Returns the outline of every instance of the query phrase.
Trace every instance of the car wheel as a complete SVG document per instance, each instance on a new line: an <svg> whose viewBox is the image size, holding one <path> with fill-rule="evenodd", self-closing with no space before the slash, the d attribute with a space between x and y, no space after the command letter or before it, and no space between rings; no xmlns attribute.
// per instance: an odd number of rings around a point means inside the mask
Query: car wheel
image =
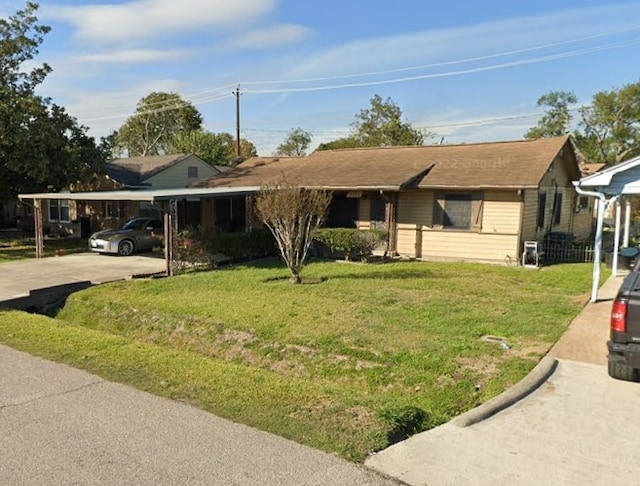
<svg viewBox="0 0 640 486"><path fill-rule="evenodd" d="M637 381L638 377L638 370L634 368L628 366L622 363L612 361L608 361L608 374L613 378L621 380L630 381Z"/></svg>
<svg viewBox="0 0 640 486"><path fill-rule="evenodd" d="M128 256L134 253L135 247L133 241L126 239L128 240L123 240L119 243L118 248L118 254L122 256Z"/></svg>

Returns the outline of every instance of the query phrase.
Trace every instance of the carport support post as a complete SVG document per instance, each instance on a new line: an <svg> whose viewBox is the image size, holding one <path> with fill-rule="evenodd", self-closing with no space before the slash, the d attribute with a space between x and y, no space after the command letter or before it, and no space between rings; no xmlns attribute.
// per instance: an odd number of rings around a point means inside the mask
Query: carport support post
<svg viewBox="0 0 640 486"><path fill-rule="evenodd" d="M44 255L43 232L43 224L42 203L42 199L34 199L34 216L35 244L36 258L42 258Z"/></svg>
<svg viewBox="0 0 640 486"><path fill-rule="evenodd" d="M630 195L624 198L625 204L625 221L623 241L623 247L628 247L629 245L630 236L631 216L631 212L632 208Z"/></svg>
<svg viewBox="0 0 640 486"><path fill-rule="evenodd" d="M618 276L618 257L620 246L620 233L621 211L620 203L619 199L616 199L614 205L615 203L615 215L614 238L614 242L612 260L612 274L615 278Z"/></svg>
<svg viewBox="0 0 640 486"><path fill-rule="evenodd" d="M164 214L164 218L165 251L166 273L167 276L172 276L173 258L173 219L172 215L171 202L169 204L169 208L166 208Z"/></svg>

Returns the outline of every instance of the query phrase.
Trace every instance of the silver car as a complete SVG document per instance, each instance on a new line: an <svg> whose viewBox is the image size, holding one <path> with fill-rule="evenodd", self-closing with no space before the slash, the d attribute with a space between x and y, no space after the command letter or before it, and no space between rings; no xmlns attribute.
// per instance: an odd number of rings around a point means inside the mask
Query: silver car
<svg viewBox="0 0 640 486"><path fill-rule="evenodd" d="M89 239L89 249L95 252L117 254L123 256L127 256L139 251L148 250L162 246L164 241L163 230L163 221L159 219L144 217L138 217L130 220L118 229L104 230L93 234Z"/></svg>

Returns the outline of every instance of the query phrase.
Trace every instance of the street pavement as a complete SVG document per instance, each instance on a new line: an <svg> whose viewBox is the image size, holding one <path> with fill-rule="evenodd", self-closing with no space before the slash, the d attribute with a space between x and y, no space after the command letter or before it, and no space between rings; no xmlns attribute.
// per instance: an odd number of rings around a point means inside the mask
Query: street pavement
<svg viewBox="0 0 640 486"><path fill-rule="evenodd" d="M337 457L240 424L225 420L188 405L142 392L63 365L46 361L0 345L0 485L155 485L286 486L291 485L398 486L398 482L359 465L347 462Z"/></svg>
<svg viewBox="0 0 640 486"><path fill-rule="evenodd" d="M600 290L598 303L588 303L544 360L554 363L535 379L527 379L492 402L439 427L420 434L371 456L362 467L333 456L206 413L193 407L102 380L96 376L0 346L0 485L112 484L313 485L418 485L636 485L640 474L636 450L640 440L640 423L637 419L640 385L611 379L606 371L606 344L611 303L623 277L610 278ZM34 288L86 281L98 283L164 270L164 260L145 256L123 258L87 254L0 265L0 301L26 294Z"/></svg>
<svg viewBox="0 0 640 486"><path fill-rule="evenodd" d="M398 482L366 468L343 460L337 457L249 427L228 421L190 406L119 385L65 365L50 362L0 345L0 485L183 485L297 486L301 485L398 486ZM27 295L36 289L86 282L95 284L124 279L134 275L160 273L165 269L165 260L152 256L140 255L121 257L86 253L0 264L0 302Z"/></svg>
<svg viewBox="0 0 640 486"><path fill-rule="evenodd" d="M469 426L460 426L464 421L459 418L393 446L370 457L365 464L373 469L400 479L410 485L532 485L636 485L640 476L637 448L640 443L640 423L637 419L640 400L640 384L614 380L608 376L606 366L606 347L611 303L623 277L611 277L601 289L599 302L588 304L549 353L549 359L557 360L557 366L550 377L523 399L486 419Z"/></svg>

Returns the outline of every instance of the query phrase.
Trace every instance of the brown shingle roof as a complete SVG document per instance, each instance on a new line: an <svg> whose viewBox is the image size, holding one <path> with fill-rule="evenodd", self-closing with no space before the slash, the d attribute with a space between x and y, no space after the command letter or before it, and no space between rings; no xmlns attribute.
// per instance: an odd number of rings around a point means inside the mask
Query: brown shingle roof
<svg viewBox="0 0 640 486"><path fill-rule="evenodd" d="M381 188L396 189L405 187L516 188L537 187L552 162L565 146L573 150L566 136L546 139L454 145L442 145L354 149L319 151L305 157L252 157L229 172L198 182L197 186L209 187L260 186L285 180L289 183L307 187L319 187L331 189ZM579 176L575 157L571 157L577 178Z"/></svg>

